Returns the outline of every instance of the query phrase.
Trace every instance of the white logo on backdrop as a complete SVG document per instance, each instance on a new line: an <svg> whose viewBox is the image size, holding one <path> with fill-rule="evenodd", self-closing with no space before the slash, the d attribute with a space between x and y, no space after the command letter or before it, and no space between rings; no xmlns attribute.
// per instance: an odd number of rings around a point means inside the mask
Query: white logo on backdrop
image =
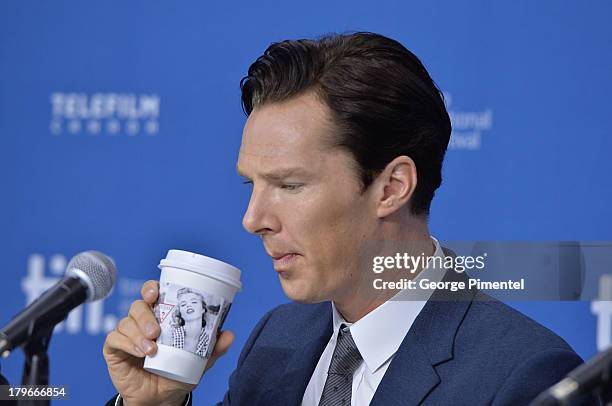
<svg viewBox="0 0 612 406"><path fill-rule="evenodd" d="M603 351L612 345L612 274L605 274L600 277L599 286L599 300L591 303L591 312L597 316L597 351Z"/></svg>
<svg viewBox="0 0 612 406"><path fill-rule="evenodd" d="M124 134L131 136L144 135L153 136L159 132L160 95L154 94L94 93L96 94L55 92L50 95L51 111L50 132L55 135L67 134L74 135L84 134L93 135L106 135L113 136Z"/></svg>
<svg viewBox="0 0 612 406"><path fill-rule="evenodd" d="M119 318L126 315L132 302L140 296L140 290L144 280L121 278L118 282L114 292L119 291L119 304L117 308L117 314L105 314L104 300L87 303L76 308L70 313L65 321L57 325L54 332L64 332L70 334L78 334L84 332L93 335L110 332L115 327ZM61 254L56 254L49 257L46 264L45 257L39 254L31 254L27 261L27 274L22 280L21 286L26 298L26 305L33 301L58 281L65 273L67 262L66 257ZM51 276L45 275L45 265L46 265Z"/></svg>
<svg viewBox="0 0 612 406"><path fill-rule="evenodd" d="M483 134L491 129L493 125L493 112L491 108L487 108L479 111L472 111L460 110L453 108L453 98L451 94L447 92L443 92L445 99L447 108L452 124L452 132L449 145L449 150L477 150L481 149Z"/></svg>

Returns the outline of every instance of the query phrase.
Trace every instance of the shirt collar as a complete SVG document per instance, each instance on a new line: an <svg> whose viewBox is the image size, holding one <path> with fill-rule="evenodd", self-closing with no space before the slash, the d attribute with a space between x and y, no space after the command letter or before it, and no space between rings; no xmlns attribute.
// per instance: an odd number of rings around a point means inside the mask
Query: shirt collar
<svg viewBox="0 0 612 406"><path fill-rule="evenodd" d="M370 371L374 372L396 353L414 321L424 306L432 291L425 295L423 290L413 291L407 289L399 292L392 298L375 309L354 323L348 323L337 310L332 301L333 340L335 341L341 324L349 325L351 334L360 353ZM441 281L445 273L429 265L419 273L415 281L426 278L432 281ZM444 257L443 251L437 239L431 236L435 246L434 257ZM419 301L409 297L417 293Z"/></svg>

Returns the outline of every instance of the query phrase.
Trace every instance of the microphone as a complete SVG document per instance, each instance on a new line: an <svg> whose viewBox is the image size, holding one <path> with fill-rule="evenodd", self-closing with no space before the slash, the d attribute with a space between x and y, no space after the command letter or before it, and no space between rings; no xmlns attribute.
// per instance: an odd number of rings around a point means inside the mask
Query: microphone
<svg viewBox="0 0 612 406"><path fill-rule="evenodd" d="M18 314L5 327L0 330L0 353L4 358L15 348L31 339L49 334L55 325L65 319L70 311L84 302L90 302L105 298L111 291L116 279L116 267L112 259L100 252L94 251L87 251L76 255L70 260L64 277Z"/></svg>
<svg viewBox="0 0 612 406"><path fill-rule="evenodd" d="M603 389L605 384L609 383L612 379L612 347L607 350L601 352L587 362L574 369L562 380L538 396L531 404L531 406L539 406L572 405L576 400L581 400L582 396L595 393L599 390Z"/></svg>

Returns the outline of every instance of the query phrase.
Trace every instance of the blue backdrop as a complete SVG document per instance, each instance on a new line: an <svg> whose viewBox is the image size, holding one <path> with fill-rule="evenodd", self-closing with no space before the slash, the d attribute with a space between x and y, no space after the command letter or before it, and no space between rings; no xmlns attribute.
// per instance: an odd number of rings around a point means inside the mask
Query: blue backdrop
<svg viewBox="0 0 612 406"><path fill-rule="evenodd" d="M72 398L58 404L83 405L88 398L101 403L114 393L102 356L105 333L124 315L144 280L159 277L156 266L169 248L192 250L230 262L243 270L244 291L239 294L225 326L236 332L236 344L204 378L196 393L197 403L208 404L221 399L240 350L254 324L269 308L286 301L260 240L244 232L240 223L251 191L234 172L244 118L239 101L239 81L252 61L273 41L353 30L370 30L398 39L421 58L447 97L455 131L444 169L444 182L432 207L431 230L441 240L612 240L610 208L611 141L612 47L612 3L605 1L439 1L417 2L380 0L376 2L313 0L301 3L260 1L235 3L184 1L178 3L143 1L5 1L0 4L0 206L0 248L3 264L1 325L6 323L17 311L63 273L67 258L85 249L98 249L116 258L120 277L112 295L103 303L84 306L57 330L50 349L52 384L70 384ZM610 343L610 302L593 306L590 302L528 302L513 304L566 339L585 358ZM2 363L2 371L14 384L20 381L23 356L17 351Z"/></svg>

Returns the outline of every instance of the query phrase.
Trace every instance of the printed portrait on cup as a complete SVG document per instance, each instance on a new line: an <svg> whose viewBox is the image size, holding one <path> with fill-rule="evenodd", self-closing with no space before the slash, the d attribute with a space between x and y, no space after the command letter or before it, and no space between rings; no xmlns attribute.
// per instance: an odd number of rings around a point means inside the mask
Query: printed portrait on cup
<svg viewBox="0 0 612 406"><path fill-rule="evenodd" d="M185 350L206 358L210 357L218 329L222 324L230 305L221 297L190 287L163 281L160 285L160 297L154 309L154 313L161 327L161 333L157 340L157 343Z"/></svg>
<svg viewBox="0 0 612 406"><path fill-rule="evenodd" d="M181 348L204 357L207 351L210 340L210 336L207 331L207 306L205 301L203 295L188 287L184 287L177 290L176 296L177 304L173 310L171 323L172 329L172 346L176 348Z"/></svg>

